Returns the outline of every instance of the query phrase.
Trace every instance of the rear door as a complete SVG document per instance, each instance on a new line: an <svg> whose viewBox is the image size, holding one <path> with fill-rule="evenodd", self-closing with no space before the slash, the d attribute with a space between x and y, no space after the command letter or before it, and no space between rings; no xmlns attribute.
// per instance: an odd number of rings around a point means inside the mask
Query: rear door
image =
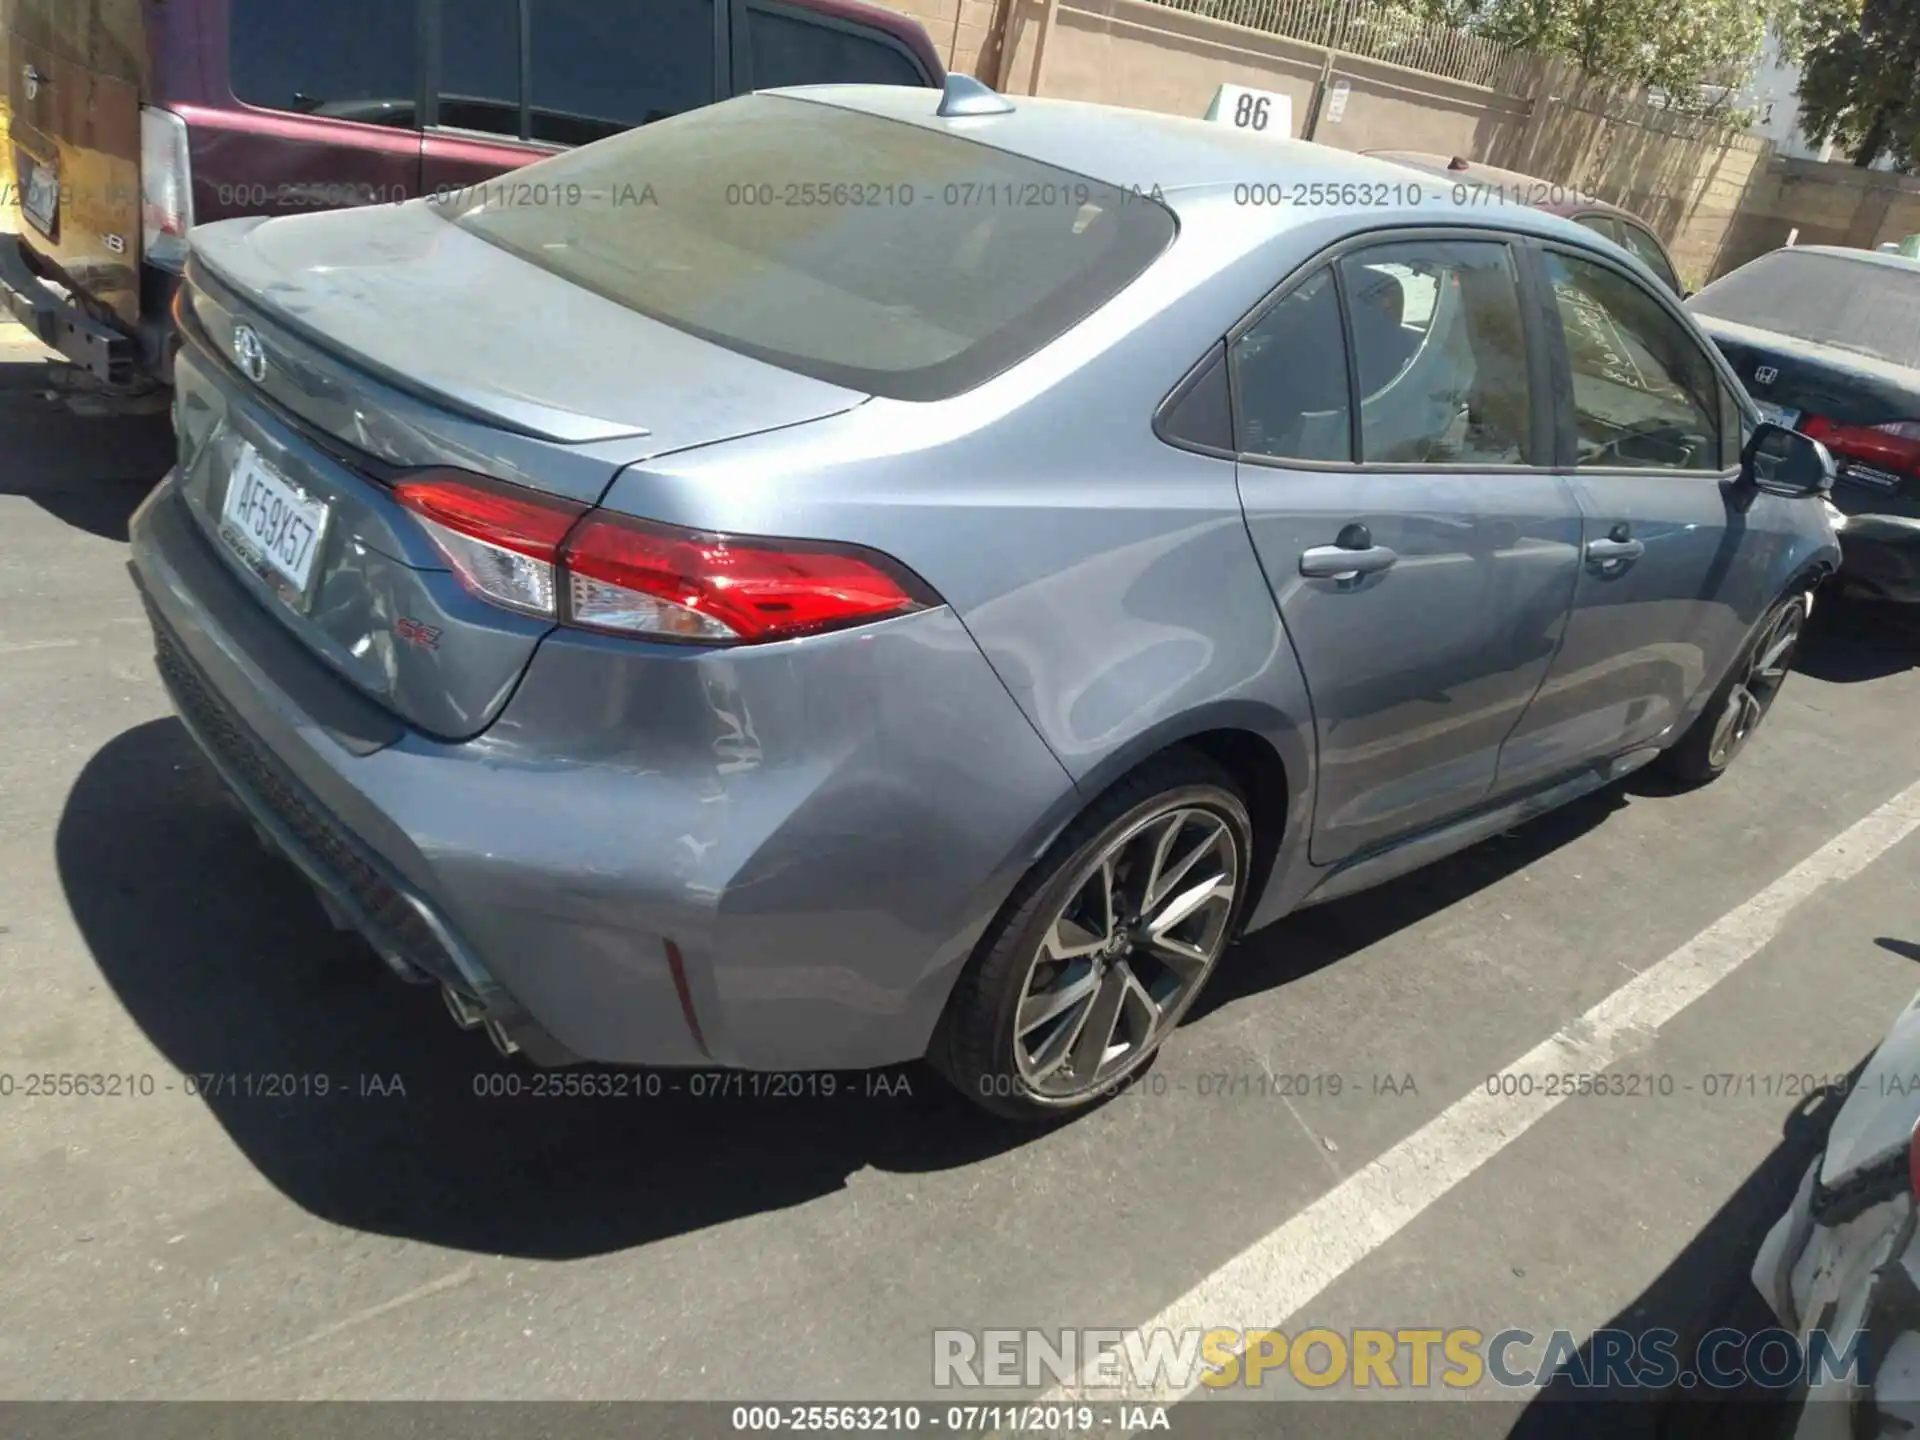
<svg viewBox="0 0 1920 1440"><path fill-rule="evenodd" d="M196 224L242 215L276 215L403 201L420 193L419 87L421 46L416 0L331 0L323 6L304 0L227 0L228 83L241 108L184 109L190 126Z"/></svg>
<svg viewBox="0 0 1920 1440"><path fill-rule="evenodd" d="M1572 600L1581 519L1568 485L1550 471L1552 418L1536 307L1522 304L1524 275L1507 240L1468 231L1373 240L1296 278L1231 339L1240 484L1250 531L1312 695L1319 764L1310 857L1331 864L1472 808L1491 795L1501 743L1525 713L1553 655Z"/></svg>
<svg viewBox="0 0 1920 1440"><path fill-rule="evenodd" d="M130 324L139 316L138 266L140 237L140 98L148 64L145 31L139 0L14 0L8 85L12 143L8 187L20 210L20 227L28 243L88 295Z"/></svg>
<svg viewBox="0 0 1920 1440"><path fill-rule="evenodd" d="M1701 686L1718 680L1768 596L1761 592L1777 570L1766 551L1775 540L1747 529L1738 504L1740 409L1707 351L1683 321L1672 297L1649 287L1626 268L1593 253L1544 246L1539 255L1558 328L1555 338L1570 382L1563 392L1563 442L1583 516L1582 557L1573 613L1558 657L1537 701L1502 755L1502 780L1523 783L1652 742L1671 726Z"/></svg>
<svg viewBox="0 0 1920 1440"><path fill-rule="evenodd" d="M429 112L423 151L424 182L429 190L446 190L481 181L554 153L710 103L726 94L728 18L724 0L431 0L430 32L438 36L429 77Z"/></svg>

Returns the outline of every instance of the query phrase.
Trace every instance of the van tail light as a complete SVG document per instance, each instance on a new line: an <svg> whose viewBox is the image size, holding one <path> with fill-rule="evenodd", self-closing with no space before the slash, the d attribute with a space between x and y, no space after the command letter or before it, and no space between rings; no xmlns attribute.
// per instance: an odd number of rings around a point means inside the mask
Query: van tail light
<svg viewBox="0 0 1920 1440"><path fill-rule="evenodd" d="M187 124L177 115L148 105L140 110L141 142L140 162L142 254L150 262L177 270L183 266L188 254L187 236L194 222Z"/></svg>
<svg viewBox="0 0 1920 1440"><path fill-rule="evenodd" d="M887 557L855 545L720 535L613 515L496 481L457 472L431 471L398 482L394 494L418 518L468 590L496 604L582 628L664 640L726 645L771 642L906 614L941 603L921 580Z"/></svg>
<svg viewBox="0 0 1920 1440"><path fill-rule="evenodd" d="M1869 426L1844 425L1818 415L1809 415L1798 426L1803 432L1819 440L1838 455L1901 478L1920 476L1920 421L1904 420Z"/></svg>

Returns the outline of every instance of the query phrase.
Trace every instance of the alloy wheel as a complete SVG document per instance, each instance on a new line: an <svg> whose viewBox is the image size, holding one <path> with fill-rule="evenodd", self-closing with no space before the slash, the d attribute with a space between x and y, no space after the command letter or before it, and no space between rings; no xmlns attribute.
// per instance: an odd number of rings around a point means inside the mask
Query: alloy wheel
<svg viewBox="0 0 1920 1440"><path fill-rule="evenodd" d="M1747 743L1777 696L1790 669L1806 616L1805 603L1798 595L1779 608L1752 651L1744 671L1731 687L1717 721L1708 750L1708 762L1715 770L1726 767Z"/></svg>
<svg viewBox="0 0 1920 1440"><path fill-rule="evenodd" d="M1081 869L1038 944L1018 1000L1013 1035L1014 1057L1023 1082L1043 1099L1063 1100L1112 1083L1140 1066L1176 1024L1225 947L1243 866L1240 839L1225 817L1208 808L1187 803L1152 814L1132 824Z"/></svg>

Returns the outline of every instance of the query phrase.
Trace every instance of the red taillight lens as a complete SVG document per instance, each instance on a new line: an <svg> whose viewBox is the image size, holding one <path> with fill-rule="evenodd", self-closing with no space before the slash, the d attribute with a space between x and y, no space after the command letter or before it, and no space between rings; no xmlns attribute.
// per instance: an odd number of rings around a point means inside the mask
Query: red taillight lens
<svg viewBox="0 0 1920 1440"><path fill-rule="evenodd" d="M1920 475L1920 421L1895 421L1872 426L1844 425L1819 415L1809 415L1802 420L1799 427L1803 432L1819 440L1835 453L1899 477Z"/></svg>
<svg viewBox="0 0 1920 1440"><path fill-rule="evenodd" d="M396 482L394 493L400 503L420 517L429 535L470 590L508 608L551 618L557 615L556 561L561 543L587 508L481 477L449 472L431 472Z"/></svg>
<svg viewBox="0 0 1920 1440"><path fill-rule="evenodd" d="M862 547L709 534L620 516L587 513L587 507L477 476L436 470L397 482L395 497L417 516L468 589L494 603L580 627L655 638L721 644L764 643L904 614L939 602L922 583L892 560Z"/></svg>
<svg viewBox="0 0 1920 1440"><path fill-rule="evenodd" d="M563 562L569 577L568 620L594 628L710 642L753 642L789 638L922 609L931 600L921 583L884 557L856 547L706 534L598 513L583 523L564 548Z"/></svg>

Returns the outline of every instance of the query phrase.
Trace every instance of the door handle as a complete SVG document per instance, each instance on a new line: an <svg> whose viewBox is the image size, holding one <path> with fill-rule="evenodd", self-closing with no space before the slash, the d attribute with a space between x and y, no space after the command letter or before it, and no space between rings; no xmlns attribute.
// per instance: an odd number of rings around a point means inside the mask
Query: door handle
<svg viewBox="0 0 1920 1440"><path fill-rule="evenodd" d="M1613 538L1589 540L1585 546L1585 556L1588 563L1601 565L1637 559L1644 555L1645 543L1636 539Z"/></svg>
<svg viewBox="0 0 1920 1440"><path fill-rule="evenodd" d="M1302 576L1310 578L1352 579L1364 574L1378 573L1387 570L1397 562L1398 553L1388 547L1373 545L1357 548L1333 545L1309 548L1300 554L1299 571Z"/></svg>

